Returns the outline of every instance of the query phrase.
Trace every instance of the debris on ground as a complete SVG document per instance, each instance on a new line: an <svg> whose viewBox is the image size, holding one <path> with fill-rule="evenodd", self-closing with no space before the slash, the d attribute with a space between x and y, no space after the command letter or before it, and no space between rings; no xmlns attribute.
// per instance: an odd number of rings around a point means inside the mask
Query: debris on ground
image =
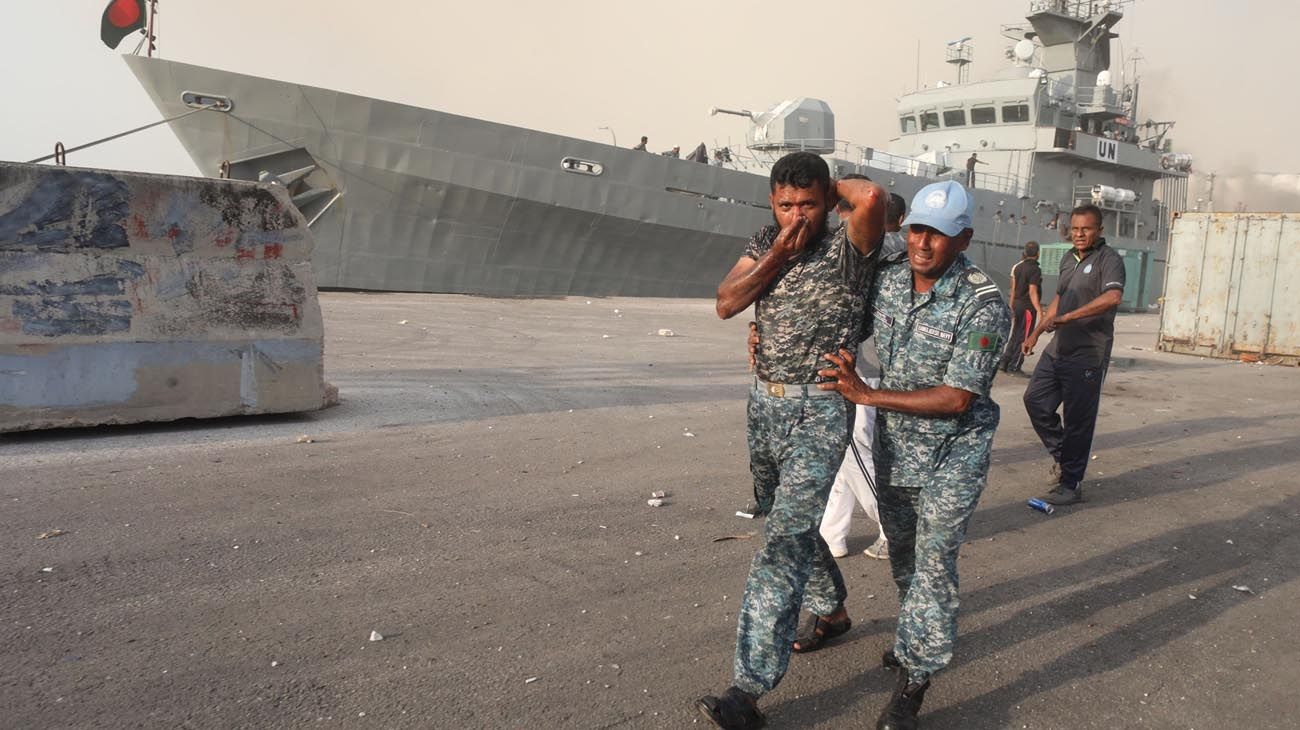
<svg viewBox="0 0 1300 730"><path fill-rule="evenodd" d="M660 490L652 492L651 497L657 499L664 499L667 495L666 491Z"/></svg>
<svg viewBox="0 0 1300 730"><path fill-rule="evenodd" d="M1254 592L1252 589L1245 585L1235 585L1231 587L1236 591L1249 594L1253 594Z"/></svg>
<svg viewBox="0 0 1300 730"><path fill-rule="evenodd" d="M407 320L403 319L398 322L399 325L404 325L408 324L409 320Z"/></svg>
<svg viewBox="0 0 1300 730"><path fill-rule="evenodd" d="M373 642L376 641L380 641L384 640L384 636L377 631L372 630L369 636L369 641Z"/></svg>
<svg viewBox="0 0 1300 730"><path fill-rule="evenodd" d="M296 439L296 443L303 444L307 444L314 443L314 439L308 435L303 434Z"/></svg>
<svg viewBox="0 0 1300 730"><path fill-rule="evenodd" d="M733 535L717 537L713 539L712 542L720 542L732 540L748 540L753 538L753 533L747 534Z"/></svg>
<svg viewBox="0 0 1300 730"><path fill-rule="evenodd" d="M664 505L664 500L660 498L652 498L647 500L647 504L652 507L660 507Z"/></svg>
<svg viewBox="0 0 1300 730"><path fill-rule="evenodd" d="M676 336L674 331L670 329L660 329L657 331L657 335L663 337L672 337Z"/></svg>
<svg viewBox="0 0 1300 730"><path fill-rule="evenodd" d="M539 680L541 678L538 676L533 676L535 677L530 677L526 679L525 680L525 684L530 684L535 682Z"/></svg>
<svg viewBox="0 0 1300 730"><path fill-rule="evenodd" d="M60 529L54 529L41 533L38 537L38 539L48 539L58 537L69 533L67 531Z"/></svg>

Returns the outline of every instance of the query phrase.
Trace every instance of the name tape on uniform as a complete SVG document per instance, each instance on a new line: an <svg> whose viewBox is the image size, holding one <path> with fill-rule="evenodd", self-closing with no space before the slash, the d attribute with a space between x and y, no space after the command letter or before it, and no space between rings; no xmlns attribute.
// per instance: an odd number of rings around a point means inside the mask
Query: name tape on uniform
<svg viewBox="0 0 1300 730"><path fill-rule="evenodd" d="M952 344L954 337L953 333L945 331L939 329L923 323L919 323L915 326L917 331L928 336L941 340Z"/></svg>

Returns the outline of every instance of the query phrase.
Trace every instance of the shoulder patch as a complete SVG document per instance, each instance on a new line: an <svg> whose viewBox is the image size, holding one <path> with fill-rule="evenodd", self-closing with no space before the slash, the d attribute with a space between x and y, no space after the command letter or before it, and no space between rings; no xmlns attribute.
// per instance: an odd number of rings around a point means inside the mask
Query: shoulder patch
<svg viewBox="0 0 1300 730"><path fill-rule="evenodd" d="M971 351L994 352L1000 350L1000 339L996 333L980 331L974 331L969 333L966 345L966 349Z"/></svg>
<svg viewBox="0 0 1300 730"><path fill-rule="evenodd" d="M1002 296L998 286L985 274L977 268L970 268L962 274L963 280L973 288L975 296L978 302L983 303L995 300L1001 300Z"/></svg>

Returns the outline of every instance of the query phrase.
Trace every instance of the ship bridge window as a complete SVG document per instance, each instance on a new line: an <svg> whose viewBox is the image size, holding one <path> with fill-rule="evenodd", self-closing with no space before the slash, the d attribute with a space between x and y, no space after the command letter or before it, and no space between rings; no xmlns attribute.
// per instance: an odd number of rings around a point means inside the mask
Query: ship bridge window
<svg viewBox="0 0 1300 730"><path fill-rule="evenodd" d="M956 110L948 110L943 112L943 122L945 127L950 127L965 126L966 122L965 109L958 109Z"/></svg>
<svg viewBox="0 0 1300 730"><path fill-rule="evenodd" d="M1008 123L1025 122L1029 121L1029 109L1027 104L1012 104L1002 106L1002 117L1004 123Z"/></svg>
<svg viewBox="0 0 1300 730"><path fill-rule="evenodd" d="M922 131L939 128L939 116L937 112L926 112L921 115L921 125Z"/></svg>
<svg viewBox="0 0 1300 730"><path fill-rule="evenodd" d="M971 122L976 125L987 124L992 124L996 123L996 107L977 107L971 109Z"/></svg>
<svg viewBox="0 0 1300 730"><path fill-rule="evenodd" d="M909 116L900 117L901 132L904 134L909 134L917 132L917 120L915 116Z"/></svg>

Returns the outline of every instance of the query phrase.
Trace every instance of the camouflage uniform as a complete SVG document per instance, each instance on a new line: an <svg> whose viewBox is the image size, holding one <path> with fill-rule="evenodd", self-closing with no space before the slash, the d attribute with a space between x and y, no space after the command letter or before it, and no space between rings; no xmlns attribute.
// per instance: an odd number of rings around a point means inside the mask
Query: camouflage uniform
<svg viewBox="0 0 1300 730"><path fill-rule="evenodd" d="M866 304L863 294L875 265L875 255L863 256L848 240L844 225L826 234L787 264L755 305L761 341L756 356L758 378L748 401L748 438L755 499L760 510L767 512L764 544L752 561L738 622L733 685L757 697L776 687L786 670L795 636L800 606L806 595L810 611L824 615L832 613L847 596L843 579L818 529L835 475L848 443L854 407L836 393L816 389L817 371L829 365L821 356L843 347L852 349L860 339ZM756 260L770 249L778 231L769 225L748 242L745 255Z"/></svg>
<svg viewBox="0 0 1300 730"><path fill-rule="evenodd" d="M1010 314L996 286L962 253L927 293L914 293L911 269L904 254L889 257L881 266L871 298L872 326L883 371L882 389L909 392L946 384L976 394L969 409L958 417L923 417L878 408L876 465L879 483L879 510L901 603L894 653L916 683L923 681L950 662L955 637L958 602L957 557L967 526L986 482L993 436L999 420L999 406L988 396L1010 325Z"/></svg>

